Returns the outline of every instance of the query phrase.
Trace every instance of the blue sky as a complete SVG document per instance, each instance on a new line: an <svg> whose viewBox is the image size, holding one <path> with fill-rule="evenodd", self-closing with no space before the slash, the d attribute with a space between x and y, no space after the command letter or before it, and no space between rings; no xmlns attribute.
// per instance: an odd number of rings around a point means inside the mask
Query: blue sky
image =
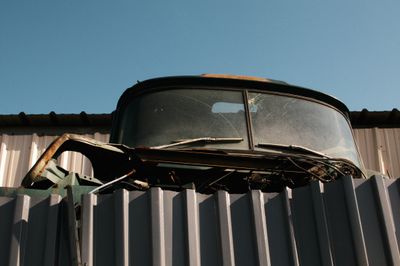
<svg viewBox="0 0 400 266"><path fill-rule="evenodd" d="M181 75L195 75L203 73L226 73L267 77L318 90L340 98L352 110L368 109L372 111L391 110L400 106L400 1L341 0L329 1L266 1L211 1L171 0L167 1L37 0L14 1L2 0L0 4L0 89L1 95L0 114L27 113L77 113L84 111L91 113L107 113L113 111L118 99L124 90L139 80L160 76Z"/></svg>

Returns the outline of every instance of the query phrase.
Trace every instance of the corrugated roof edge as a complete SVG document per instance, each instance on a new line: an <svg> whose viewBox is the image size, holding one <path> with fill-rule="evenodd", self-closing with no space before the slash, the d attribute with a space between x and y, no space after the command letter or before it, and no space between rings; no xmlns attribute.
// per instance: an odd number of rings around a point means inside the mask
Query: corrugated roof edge
<svg viewBox="0 0 400 266"><path fill-rule="evenodd" d="M70 126L75 127L98 127L111 128L112 114L107 113L97 114L87 114L85 111L78 114L58 114L54 112L50 112L49 114L28 114L21 112L18 114L8 114L0 115L0 127L24 127L35 126L39 127L43 126L66 127ZM350 111L350 118L353 128L378 127L400 127L400 112L396 107L390 111L370 111L366 109L359 111Z"/></svg>
<svg viewBox="0 0 400 266"><path fill-rule="evenodd" d="M390 111L371 111L364 109L361 111L354 111L350 112L350 118L353 128L359 128L382 127L400 127L400 111L395 108Z"/></svg>
<svg viewBox="0 0 400 266"><path fill-rule="evenodd" d="M50 112L49 114L28 114L21 112L18 114L14 114L0 115L0 126L7 127L16 127L20 126L24 127L29 126L69 126L76 127L74 126L83 127L105 127L109 128L111 125L111 114L88 114L83 111L78 114L58 114L54 112Z"/></svg>

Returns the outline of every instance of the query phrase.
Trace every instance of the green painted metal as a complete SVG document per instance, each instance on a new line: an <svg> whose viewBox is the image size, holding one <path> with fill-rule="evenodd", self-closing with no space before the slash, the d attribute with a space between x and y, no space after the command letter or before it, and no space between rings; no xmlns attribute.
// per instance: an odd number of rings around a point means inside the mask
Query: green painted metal
<svg viewBox="0 0 400 266"><path fill-rule="evenodd" d="M53 194L60 195L63 199L67 194L67 189L63 187L51 188L46 190L36 189L29 189L21 187L18 188L0 187L0 197L15 197L18 195L26 195L32 197L41 197L45 198ZM97 187L95 186L85 186L75 185L71 186L74 202L75 203L80 203L81 201L82 195L86 194Z"/></svg>

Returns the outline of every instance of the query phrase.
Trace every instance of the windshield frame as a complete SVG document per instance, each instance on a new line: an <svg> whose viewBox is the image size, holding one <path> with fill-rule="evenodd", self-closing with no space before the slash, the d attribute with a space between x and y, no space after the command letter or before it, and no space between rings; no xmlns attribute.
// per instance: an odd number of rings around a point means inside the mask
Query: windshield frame
<svg viewBox="0 0 400 266"><path fill-rule="evenodd" d="M194 90L192 91L201 90L209 90L218 91L235 92L240 93L242 101L246 100L245 95L247 93L243 88L231 87L220 87L196 86L192 86L182 85L176 84L178 85L170 86L149 88L144 91L138 91L130 96L128 101L124 103L121 107L121 109L117 109L118 114L114 113L113 118L113 124L116 122L118 126L118 130L115 130L113 125L112 130L110 137L110 142L114 143L123 144L122 139L120 135L124 118L124 114L129 106L130 102L134 99L146 94L151 94L164 91L177 90ZM254 146L251 139L252 134L250 122L250 117L248 117L248 113L246 110L248 107L246 102L243 102L244 109L244 117L246 132L247 135L242 137L248 142L247 149L234 149L224 148L224 150L241 150L239 151L254 150ZM205 137L215 137L213 136L202 136Z"/></svg>
<svg viewBox="0 0 400 266"><path fill-rule="evenodd" d="M127 107L133 98L138 97L145 94L174 89L190 89L197 90L202 89L209 90L238 91L242 92L243 102L245 110L245 116L247 132L247 136L249 145L249 151L255 151L257 150L253 139L254 135L248 101L249 97L249 93L258 93L283 96L300 99L322 105L332 109L332 111L340 114L345 120L350 130L357 155L358 162L353 162L363 167L363 163L355 140L354 135L349 118L349 112L346 106L341 102L335 98L317 91L303 88L281 83L267 82L263 82L251 80L233 80L225 78L184 77L169 77L167 78L160 78L141 82L126 90L119 100L116 111L113 114L113 125L110 137L110 142L120 143L121 139L118 133L121 128L122 117Z"/></svg>

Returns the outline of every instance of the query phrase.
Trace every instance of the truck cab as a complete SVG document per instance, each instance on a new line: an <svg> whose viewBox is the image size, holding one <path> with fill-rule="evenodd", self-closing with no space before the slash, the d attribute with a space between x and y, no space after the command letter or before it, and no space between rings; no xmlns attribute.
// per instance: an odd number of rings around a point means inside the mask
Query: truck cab
<svg viewBox="0 0 400 266"><path fill-rule="evenodd" d="M59 146L50 148L55 154L49 154L43 158L54 158L67 147L86 155L90 160L94 168L94 177L97 183L103 185L116 180L122 176L124 186L134 189L146 189L156 186L166 189L179 190L190 188L202 193L212 193L221 189L234 193L242 193L252 189L259 189L263 191L281 191L286 187L292 188L309 184L312 180L330 182L344 176L359 178L364 177L364 168L352 134L347 107L337 99L323 93L291 85L284 82L269 79L241 76L206 74L207 75L157 78L139 82L125 91L119 100L113 116L110 144L99 144L81 137L69 136L58 142ZM36 176L47 172L41 169L28 173L25 184L31 185L33 180L44 180ZM39 166L47 165L43 161ZM84 177L85 182L91 179Z"/></svg>
<svg viewBox="0 0 400 266"><path fill-rule="evenodd" d="M337 99L319 92L294 86L281 82L267 79L225 75L203 75L198 77L174 77L154 79L139 83L126 91L122 96L117 107L111 138L111 142L124 144L131 147L163 147L171 149L197 148L249 152L270 150L274 151L285 146L299 146L336 158L345 158L361 168L362 163L353 137L347 107Z"/></svg>

